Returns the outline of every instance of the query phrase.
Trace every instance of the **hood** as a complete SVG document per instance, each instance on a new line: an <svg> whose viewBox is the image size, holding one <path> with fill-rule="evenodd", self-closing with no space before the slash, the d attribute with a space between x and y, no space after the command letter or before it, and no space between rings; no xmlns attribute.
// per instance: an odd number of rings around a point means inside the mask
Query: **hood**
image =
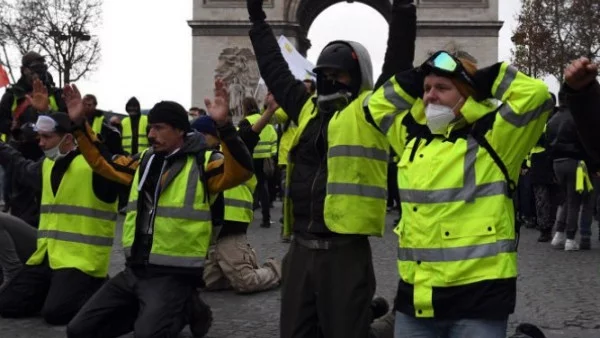
<svg viewBox="0 0 600 338"><path fill-rule="evenodd" d="M360 89L359 94L367 90L373 90L373 65L371 62L371 57L365 46L355 41L344 41L352 47L356 53L358 57L358 63L360 66L360 74L362 79L362 83L360 85Z"/></svg>
<svg viewBox="0 0 600 338"><path fill-rule="evenodd" d="M194 155L201 151L209 149L209 147L204 136L200 132L192 131L186 135L186 138L184 143L180 150L174 154L173 153L170 157L176 158L181 156Z"/></svg>
<svg viewBox="0 0 600 338"><path fill-rule="evenodd" d="M371 59L369 54L366 48L361 44L357 42L353 41L347 41L341 40L350 45L357 55L361 73L361 78L362 80L359 92L359 94L367 90L372 90L374 86L373 75L373 69Z"/></svg>
<svg viewBox="0 0 600 338"><path fill-rule="evenodd" d="M141 108L140 103L136 97L131 97L127 102L125 108L126 113L127 111L127 106L136 104L140 109L138 109L138 113L142 112L141 111Z"/></svg>

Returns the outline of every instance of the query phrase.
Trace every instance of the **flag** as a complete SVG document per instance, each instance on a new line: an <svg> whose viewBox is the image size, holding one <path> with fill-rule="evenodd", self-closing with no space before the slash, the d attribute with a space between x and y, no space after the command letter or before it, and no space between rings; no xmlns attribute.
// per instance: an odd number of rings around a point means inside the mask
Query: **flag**
<svg viewBox="0 0 600 338"><path fill-rule="evenodd" d="M278 40L279 45L283 55L291 71L297 79L302 80L315 79L315 75L312 71L315 66L298 52L291 43L285 36L281 35Z"/></svg>
<svg viewBox="0 0 600 338"><path fill-rule="evenodd" d="M315 66L298 52L290 41L285 36L281 35L278 40L279 47L285 60L288 64L290 70L296 79L301 80L311 79L315 80L316 76L312 71ZM266 85L263 79L260 78L254 93L254 98L261 101L267 91Z"/></svg>
<svg viewBox="0 0 600 338"><path fill-rule="evenodd" d="M7 73L3 66L0 63L0 88L7 86L10 84L10 81Z"/></svg>

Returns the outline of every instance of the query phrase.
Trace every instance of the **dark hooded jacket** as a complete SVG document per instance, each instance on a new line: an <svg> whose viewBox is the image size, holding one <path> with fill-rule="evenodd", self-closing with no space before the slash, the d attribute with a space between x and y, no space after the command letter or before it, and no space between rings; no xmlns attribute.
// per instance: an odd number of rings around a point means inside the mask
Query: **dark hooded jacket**
<svg viewBox="0 0 600 338"><path fill-rule="evenodd" d="M96 109L94 112L92 119L88 118L88 122L91 126L95 119L105 117L101 127L100 136L102 141L110 152L114 154L124 154L122 143L121 134L116 127L113 127L109 122L104 111Z"/></svg>
<svg viewBox="0 0 600 338"><path fill-rule="evenodd" d="M600 164L600 138L599 134L600 128L600 85L597 81L593 81L589 86L578 91L571 89L566 84L564 88L568 99L568 106L570 110L581 141L592 161L596 164Z"/></svg>
<svg viewBox="0 0 600 338"><path fill-rule="evenodd" d="M318 117L310 120L300 136L298 144L289 153L295 165L291 175L291 182L289 187L290 197L293 201L293 231L304 236L333 236L337 235L328 230L324 220L324 205L327 181L327 134L329 121L332 115L319 111ZM261 75L275 99L293 122L297 124L300 113L307 100L312 99L303 82L295 79L282 55L271 28L265 21L256 21L249 32ZM390 24L388 45L382 74L376 84L380 85L395 73L412 68L414 53L416 13L414 7L398 7L393 9L393 16ZM362 45L352 42L347 42L358 56L362 78L361 91L373 89L371 60L368 53Z"/></svg>
<svg viewBox="0 0 600 338"><path fill-rule="evenodd" d="M125 111L127 111L127 107L130 106L137 105L138 109L137 114L133 115L130 114L129 117L131 120L131 126L132 130L131 135L138 135L140 117L141 113L140 103L136 97L131 97L127 102L125 107ZM132 137L132 154L138 154L138 137Z"/></svg>

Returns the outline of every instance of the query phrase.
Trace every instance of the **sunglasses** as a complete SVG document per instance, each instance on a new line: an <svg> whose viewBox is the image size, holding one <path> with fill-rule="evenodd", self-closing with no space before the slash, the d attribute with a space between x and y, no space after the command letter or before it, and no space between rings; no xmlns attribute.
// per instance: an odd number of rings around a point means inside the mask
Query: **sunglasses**
<svg viewBox="0 0 600 338"><path fill-rule="evenodd" d="M420 68L426 72L440 73L443 75L447 75L459 78L467 83L474 88L476 87L475 83L470 76L466 71L459 60L455 57L449 53L445 51L438 51L422 64Z"/></svg>

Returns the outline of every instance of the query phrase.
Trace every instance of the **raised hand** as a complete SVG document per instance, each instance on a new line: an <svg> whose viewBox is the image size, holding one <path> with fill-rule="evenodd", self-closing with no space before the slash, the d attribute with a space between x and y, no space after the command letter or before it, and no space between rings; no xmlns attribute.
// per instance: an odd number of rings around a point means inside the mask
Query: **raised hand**
<svg viewBox="0 0 600 338"><path fill-rule="evenodd" d="M595 80L598 75L598 65L592 63L587 57L582 57L572 62L569 66L567 66L564 72L565 81L569 87L575 90L580 90L588 86L591 82Z"/></svg>
<svg viewBox="0 0 600 338"><path fill-rule="evenodd" d="M266 15L263 9L263 0L247 0L247 9L250 17L250 21L254 22L258 21L262 21L266 19Z"/></svg>
<svg viewBox="0 0 600 338"><path fill-rule="evenodd" d="M64 86L63 93L63 98L67 107L69 116L72 121L76 124L82 124L85 120L85 115L82 102L82 97L80 92L75 84L68 84Z"/></svg>
<svg viewBox="0 0 600 338"><path fill-rule="evenodd" d="M215 81L214 98L212 102L209 98L205 98L204 101L207 111L209 115L215 122L219 126L223 126L228 122L229 118L229 94L226 87L225 83L221 79L217 78Z"/></svg>
<svg viewBox="0 0 600 338"><path fill-rule="evenodd" d="M47 112L49 109L49 104L48 91L45 85L38 79L33 80L33 91L31 95L26 97L30 100L32 106L39 112Z"/></svg>

